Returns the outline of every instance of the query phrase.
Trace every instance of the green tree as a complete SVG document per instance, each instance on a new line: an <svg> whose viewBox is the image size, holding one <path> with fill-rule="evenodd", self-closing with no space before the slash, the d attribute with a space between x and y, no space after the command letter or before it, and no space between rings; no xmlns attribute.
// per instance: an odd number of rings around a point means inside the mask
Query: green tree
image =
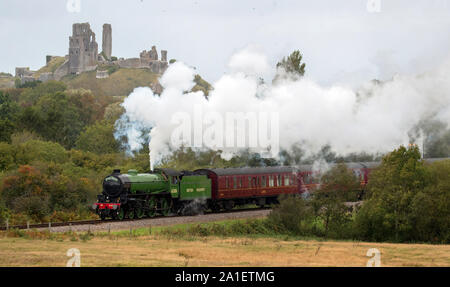
<svg viewBox="0 0 450 287"><path fill-rule="evenodd" d="M325 236L329 236L329 231L332 231L332 237L345 237L351 235L348 233L351 216L348 208L343 204L348 201L354 201L356 198L355 194L357 193L360 188L359 180L349 168L343 163L339 163L323 174L320 178L320 185L319 189L313 191L313 199L311 203L317 216L323 220Z"/></svg>
<svg viewBox="0 0 450 287"><path fill-rule="evenodd" d="M19 108L15 102L11 100L9 94L0 91L0 142L11 142L11 136L14 132L16 128L16 123Z"/></svg>
<svg viewBox="0 0 450 287"><path fill-rule="evenodd" d="M212 86L199 75L197 73L194 78L195 85L192 89L191 91L195 92L198 91L202 91L207 99L209 95L209 91L212 90Z"/></svg>
<svg viewBox="0 0 450 287"><path fill-rule="evenodd" d="M62 82L54 81L48 81L48 82L31 85L24 90L21 95L19 101L20 102L27 105L32 105L36 103L42 96L49 94L53 94L59 92L63 92L67 89L66 85ZM38 83L36 82L30 82L33 83Z"/></svg>
<svg viewBox="0 0 450 287"><path fill-rule="evenodd" d="M412 239L411 235L414 229L412 220L413 208L412 204L415 197L419 192L422 192L429 182L429 175L421 159L421 155L417 146L404 147L401 147L383 157L381 165L371 173L370 181L368 185L368 198L357 215L356 221L359 234L365 239L370 240L386 240L403 241Z"/></svg>
<svg viewBox="0 0 450 287"><path fill-rule="evenodd" d="M114 153L119 151L119 144L114 137L115 130L113 124L105 122L98 122L93 125L86 128L80 135L76 142L76 147L81 150L86 151L92 152L97 154L101 154Z"/></svg>
<svg viewBox="0 0 450 287"><path fill-rule="evenodd" d="M277 63L276 67L277 69L277 73L273 81L274 83L281 79L292 78L302 77L304 74L306 65L302 61L303 56L299 50L294 50L288 57L284 57L281 61Z"/></svg>
<svg viewBox="0 0 450 287"><path fill-rule="evenodd" d="M15 149L14 159L16 164L30 164L36 161L62 163L66 162L68 160L68 156L66 150L60 144L53 142L37 140L30 140L26 142L17 146Z"/></svg>
<svg viewBox="0 0 450 287"><path fill-rule="evenodd" d="M424 189L418 192L414 197L411 204L411 220L413 228L411 235L412 240L442 243L450 243L450 160L445 160L432 163L426 167L430 174L430 184Z"/></svg>
<svg viewBox="0 0 450 287"><path fill-rule="evenodd" d="M69 100L65 93L61 92L55 92L57 93L43 95L34 106L26 109L22 113L20 122L24 128L31 131L35 131L43 137L44 139L57 142L70 149L74 144L85 124L85 117L82 117L82 112L73 104Z"/></svg>
<svg viewBox="0 0 450 287"><path fill-rule="evenodd" d="M0 142L0 171L4 171L8 169L13 165L14 161L14 157L15 151L13 146L9 144L2 142Z"/></svg>

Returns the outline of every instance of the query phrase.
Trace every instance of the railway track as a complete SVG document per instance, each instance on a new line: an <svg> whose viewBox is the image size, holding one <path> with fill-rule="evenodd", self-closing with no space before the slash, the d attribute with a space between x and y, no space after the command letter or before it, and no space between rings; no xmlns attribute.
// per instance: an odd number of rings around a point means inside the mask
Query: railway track
<svg viewBox="0 0 450 287"><path fill-rule="evenodd" d="M39 229L46 228L63 227L67 227L87 225L96 225L108 223L120 223L146 221L156 220L164 218L167 219L174 218L179 219L192 217L192 215L184 216L170 215L172 216L164 216L160 215L152 218L133 219L115 220L109 219L111 220L91 220L75 221L47 223L34 224L24 225L4 226L0 226L0 230L15 229ZM229 211L225 211L217 213L210 212L206 212L199 215L222 214L227 214L241 212L245 212L266 210L270 210L272 208L269 207L265 208L256 208L234 209Z"/></svg>

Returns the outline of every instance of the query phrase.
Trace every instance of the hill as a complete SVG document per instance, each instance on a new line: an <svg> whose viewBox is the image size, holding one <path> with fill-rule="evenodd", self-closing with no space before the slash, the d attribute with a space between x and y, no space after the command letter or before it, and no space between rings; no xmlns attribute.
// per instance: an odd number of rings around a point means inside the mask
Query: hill
<svg viewBox="0 0 450 287"><path fill-rule="evenodd" d="M96 71L86 72L76 75L68 75L62 78L61 81L67 84L68 88L73 89L80 89L78 88L88 89L92 91L95 96L109 96L120 99L130 94L134 88L142 86L150 86L158 82L159 75L151 72L149 69L118 69L116 70L110 70L111 73L108 78L102 78L100 79L96 78Z"/></svg>
<svg viewBox="0 0 450 287"><path fill-rule="evenodd" d="M14 83L15 79L11 74L7 73L0 72L0 89L5 88L10 88L14 87Z"/></svg>

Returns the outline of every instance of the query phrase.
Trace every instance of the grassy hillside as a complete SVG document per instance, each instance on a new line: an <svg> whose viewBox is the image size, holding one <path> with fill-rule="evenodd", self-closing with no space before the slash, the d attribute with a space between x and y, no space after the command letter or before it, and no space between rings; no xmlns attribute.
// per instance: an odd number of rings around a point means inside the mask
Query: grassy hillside
<svg viewBox="0 0 450 287"><path fill-rule="evenodd" d="M34 75L34 77L38 79L40 75L40 74L44 73L53 72L60 66L64 63L65 59L65 57L54 57L49 63L38 70Z"/></svg>
<svg viewBox="0 0 450 287"><path fill-rule="evenodd" d="M109 78L101 79L96 79L96 71L86 72L79 75L68 75L62 78L62 81L67 84L68 88L75 89L82 88L91 90L96 95L101 96L124 97L131 93L134 88L142 86L149 86L157 81L159 75L154 73L147 69L119 69L111 74L110 74Z"/></svg>
<svg viewBox="0 0 450 287"><path fill-rule="evenodd" d="M0 89L6 88L10 88L14 87L15 83L15 78L13 77L0 77Z"/></svg>

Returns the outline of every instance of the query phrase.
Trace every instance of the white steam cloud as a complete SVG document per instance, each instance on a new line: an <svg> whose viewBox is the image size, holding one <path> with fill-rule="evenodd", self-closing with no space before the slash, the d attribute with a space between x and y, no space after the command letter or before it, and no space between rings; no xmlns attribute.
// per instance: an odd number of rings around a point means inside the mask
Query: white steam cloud
<svg viewBox="0 0 450 287"><path fill-rule="evenodd" d="M247 48L232 56L229 65L232 72L223 76L214 84L207 101L202 92L188 92L194 85L194 70L179 61L170 66L160 80L164 90L161 96L155 95L150 88L137 88L124 100L125 115L116 123L117 135L127 136L130 149L137 149L142 142L137 131L142 127L151 128L149 145L151 160L156 163L178 146L170 145L172 133L177 126L177 122L172 122L173 115L178 112L183 112L195 117L194 110L200 107L203 112L213 111L223 115L229 112L242 112L275 111L279 113L279 146L288 149L294 144L301 143L306 152L315 153L328 143L338 154L343 155L353 152L365 152L372 153L389 151L403 144L408 144L410 139L408 134L422 119L434 119L446 123L450 123L450 61L446 61L431 71L417 76L406 76L398 75L391 80L380 84L374 82L364 83L359 91L340 85L329 87L323 87L306 77L295 80L289 79L279 82L275 85L261 84L260 77L268 72L269 67L266 56L252 48Z"/></svg>

